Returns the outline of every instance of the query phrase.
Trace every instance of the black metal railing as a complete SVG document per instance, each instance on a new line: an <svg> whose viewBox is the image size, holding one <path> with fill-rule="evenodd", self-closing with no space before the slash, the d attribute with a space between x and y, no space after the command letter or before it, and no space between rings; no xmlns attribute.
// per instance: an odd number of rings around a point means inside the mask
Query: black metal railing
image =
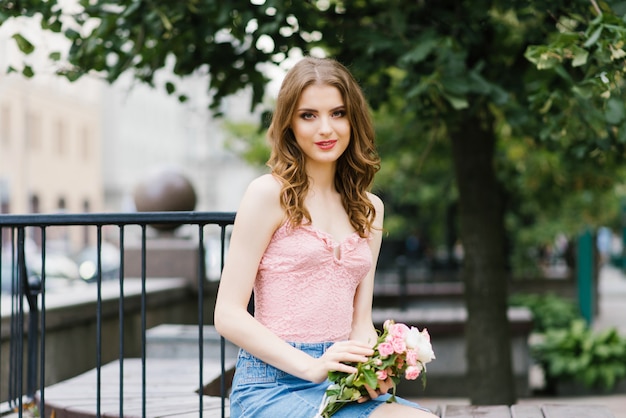
<svg viewBox="0 0 626 418"><path fill-rule="evenodd" d="M205 245L205 227L211 225L219 227L220 243L220 272L224 259L227 227L234 222L235 213L201 212L140 212L136 213L0 215L0 261L3 301L0 301L0 310L4 310L1 303L10 304L10 332L8 381L0 382L0 386L7 384L8 402L11 409L18 411L21 418L25 402L32 402L38 392L38 405L40 416L46 417L45 391L46 329L46 271L48 232L50 228L84 226L96 229L97 262L93 285L97 286L96 317L96 416L101 416L102 320L102 281L103 273L102 260L103 228L118 228L119 264L119 364L120 368L119 415L124 416L123 360L125 351L124 340L124 290L125 240L129 226L140 227L141 275L141 347L142 369L142 409L144 418L146 413L146 247L148 226L155 226L176 228L182 226L192 229L197 240L197 281L198 311L197 315L199 356L198 360L200 389L203 383L204 338L203 334L205 285L207 275ZM35 236L41 264L40 274L34 277L29 271L27 258L33 255L25 251L29 235ZM221 372L221 417L225 416L225 404L227 385L225 378L225 342L221 337L220 346ZM203 415L203 391L198 390L198 417ZM0 336L5 333L0 322ZM0 347L0 356L6 356Z"/></svg>

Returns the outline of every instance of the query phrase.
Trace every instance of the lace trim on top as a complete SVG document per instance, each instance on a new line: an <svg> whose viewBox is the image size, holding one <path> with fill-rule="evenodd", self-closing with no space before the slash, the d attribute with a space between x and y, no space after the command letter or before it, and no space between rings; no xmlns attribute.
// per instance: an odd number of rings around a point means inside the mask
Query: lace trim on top
<svg viewBox="0 0 626 418"><path fill-rule="evenodd" d="M337 242L331 235L310 225L304 225L291 229L284 223L274 234L261 260L255 284L255 317L263 324L286 341L309 342L338 341L348 339L351 331L354 298L357 287L372 266L372 258L367 238L361 238L356 231L341 242Z"/></svg>

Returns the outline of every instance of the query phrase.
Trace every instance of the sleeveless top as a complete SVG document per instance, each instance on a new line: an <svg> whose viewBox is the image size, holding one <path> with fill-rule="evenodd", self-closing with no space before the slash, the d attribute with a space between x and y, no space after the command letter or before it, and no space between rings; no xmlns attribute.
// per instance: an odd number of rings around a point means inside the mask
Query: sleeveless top
<svg viewBox="0 0 626 418"><path fill-rule="evenodd" d="M372 264L372 256L367 238L362 238L355 232L338 244L331 235L309 225L302 225L292 229L285 223L274 232L260 263L254 287L255 318L285 341L296 342L333 342L348 339L351 331L354 298L356 289L369 270Z"/></svg>

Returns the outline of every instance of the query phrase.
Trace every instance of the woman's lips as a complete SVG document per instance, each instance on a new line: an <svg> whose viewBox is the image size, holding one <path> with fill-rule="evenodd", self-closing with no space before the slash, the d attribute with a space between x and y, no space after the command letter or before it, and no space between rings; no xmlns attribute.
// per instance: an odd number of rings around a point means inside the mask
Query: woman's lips
<svg viewBox="0 0 626 418"><path fill-rule="evenodd" d="M317 146L323 150L328 150L333 148L337 142L337 140L327 140L325 141L320 141L315 143Z"/></svg>

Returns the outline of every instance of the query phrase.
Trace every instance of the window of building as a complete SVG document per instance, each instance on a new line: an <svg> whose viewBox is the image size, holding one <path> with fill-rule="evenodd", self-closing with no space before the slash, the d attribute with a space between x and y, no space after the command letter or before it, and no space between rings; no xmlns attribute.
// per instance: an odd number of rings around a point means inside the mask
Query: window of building
<svg viewBox="0 0 626 418"><path fill-rule="evenodd" d="M0 177L0 213L9 213L9 203L10 199L9 188L9 182L7 178Z"/></svg>
<svg viewBox="0 0 626 418"><path fill-rule="evenodd" d="M91 153L91 133L88 127L84 126L81 133L81 152L82 158L86 161L90 159Z"/></svg>
<svg viewBox="0 0 626 418"><path fill-rule="evenodd" d="M36 150L40 150L42 141L41 137L42 133L41 124L41 117L37 113L30 111L26 113L26 124L25 128L26 136L26 142L27 146L30 151Z"/></svg>
<svg viewBox="0 0 626 418"><path fill-rule="evenodd" d="M11 131L10 118L11 114L10 109L8 105L3 105L0 108L0 145L6 147L10 146L11 140Z"/></svg>
<svg viewBox="0 0 626 418"><path fill-rule="evenodd" d="M55 128L55 134L56 150L58 155L64 155L67 151L67 144L66 129L65 124L63 120L57 120Z"/></svg>
<svg viewBox="0 0 626 418"><path fill-rule="evenodd" d="M36 193L32 193L29 197L29 212L33 214L40 213L41 210L40 205L40 201L39 197ZM42 243L42 232L40 228L29 228L29 235L35 244L40 247Z"/></svg>
<svg viewBox="0 0 626 418"><path fill-rule="evenodd" d="M39 198L37 194L31 194L30 198L29 199L29 212L33 214L39 213L40 211L40 202Z"/></svg>

